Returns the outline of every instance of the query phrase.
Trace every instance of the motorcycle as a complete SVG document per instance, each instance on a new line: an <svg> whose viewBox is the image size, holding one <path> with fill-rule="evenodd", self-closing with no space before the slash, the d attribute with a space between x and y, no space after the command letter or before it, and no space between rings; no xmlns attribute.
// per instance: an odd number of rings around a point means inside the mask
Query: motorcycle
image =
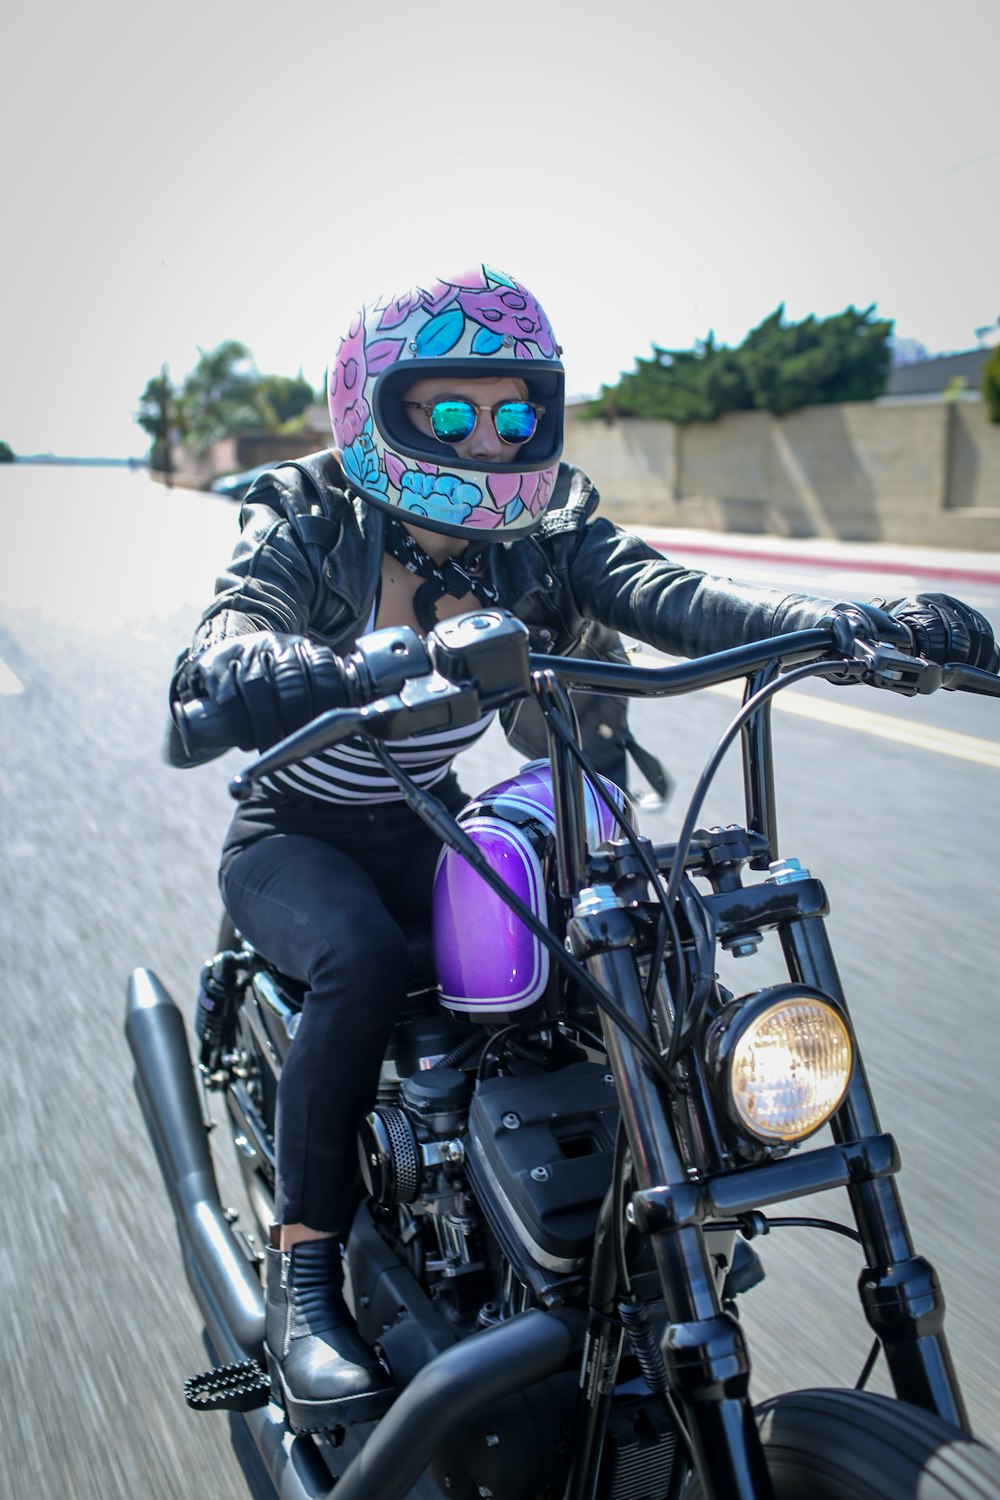
<svg viewBox="0 0 1000 1500"><path fill-rule="evenodd" d="M263 1363L261 1251L273 1214L275 1085L296 1032L303 992L225 923L218 953L202 970L193 1064L181 1011L148 968L130 975L126 1021L138 1096L172 1204L184 1263L217 1365L187 1382L193 1408L241 1412L281 1497L388 1500L432 1493L453 1500L789 1500L804 1493L833 1500L937 1500L1000 1496L1000 1456L972 1437L943 1327L943 1299L935 1271L914 1249L902 1206L897 1145L881 1128L826 928L825 887L795 858L779 857L770 710L775 693L814 675L913 695L945 688L1000 696L1000 678L964 665L941 666L851 634L846 625L798 631L678 664L642 666L530 654L526 629L504 610L486 609L442 623L424 640L402 628L363 637L349 663L355 706L331 710L263 754L231 784L236 797L275 769L360 732L441 842L431 934L412 934L410 994L383 1061L378 1096L359 1133L359 1208L343 1251L348 1295L362 1336L377 1350L398 1394L380 1422L311 1435L292 1431ZM737 1309L763 1274L751 1241L773 1226L808 1222L847 1236L859 1246L859 1299L875 1343L856 1388L789 1391L751 1407L749 1346ZM571 691L673 697L744 678L743 703L709 758L672 844L644 839L627 794L590 768L579 741ZM529 698L544 715L549 754L478 795L454 819L393 760L392 739L464 723ZM222 1098L253 1225L245 1232L220 1199L209 1140L210 1094ZM700 828L701 807L724 754L741 744L746 813L739 824ZM744 954L777 947L783 972L773 983L736 996L719 981L720 953ZM845 1187L854 1225L767 1214L776 1204ZM204 745L218 732L209 702L184 707L182 732ZM885 1358L895 1398L863 1390L877 1354Z"/></svg>

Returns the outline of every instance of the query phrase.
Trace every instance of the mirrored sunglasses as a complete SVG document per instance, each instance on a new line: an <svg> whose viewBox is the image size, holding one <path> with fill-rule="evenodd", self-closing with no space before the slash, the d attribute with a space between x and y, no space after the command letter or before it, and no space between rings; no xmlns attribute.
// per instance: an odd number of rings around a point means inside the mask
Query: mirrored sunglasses
<svg viewBox="0 0 1000 1500"><path fill-rule="evenodd" d="M452 398L430 403L404 401L403 407L422 410L429 417L433 434L438 440L448 443L459 443L471 436L481 413L489 413L498 436L503 443L514 445L526 443L534 434L545 406L518 400L504 400L492 406L478 405L464 399Z"/></svg>

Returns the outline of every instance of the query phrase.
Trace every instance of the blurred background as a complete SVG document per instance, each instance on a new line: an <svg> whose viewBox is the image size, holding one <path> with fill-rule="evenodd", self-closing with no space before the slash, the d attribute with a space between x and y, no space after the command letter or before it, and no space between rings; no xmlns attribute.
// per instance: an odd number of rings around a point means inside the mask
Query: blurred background
<svg viewBox="0 0 1000 1500"><path fill-rule="evenodd" d="M988 0L958 0L944 9L848 0L834 8L773 0L752 6L721 0L706 11L665 0L623 0L612 9L515 0L494 10L445 1L423 12L398 0L332 5L306 0L277 14L261 1L181 0L161 12L103 0L77 13L46 0L17 12L4 37L5 77L0 106L6 229L0 247L5 303L0 392L0 436L19 453L142 454L146 445L130 420L145 382L165 364L178 379L222 340L243 340L261 368L322 383L332 346L360 301L486 259L538 291L564 349L570 395L593 395L657 344L682 350L709 336L733 346L781 304L790 320L874 305L901 338L932 354L968 350L999 314L995 206L1000 197L1000 148L991 80L1000 23Z"/></svg>
<svg viewBox="0 0 1000 1500"><path fill-rule="evenodd" d="M975 603L1000 629L1000 435L978 386L1000 310L995 248L1000 142L990 79L998 28L995 7L961 1L928 16L905 4L712 6L622 0L609 14L513 2L499 11L369 1L365 6L179 4L156 15L112 0L71 14L43 2L8 25L0 111L6 225L0 240L0 441L18 461L0 465L0 949L4 959L0 1269L4 1294L0 1494L183 1500L267 1493L224 1416L189 1415L180 1387L207 1359L158 1175L133 1097L122 1025L127 973L147 964L188 1011L219 920L214 870L238 754L187 774L160 761L167 677L238 534L234 500L147 472L151 433L136 423L151 379L180 390L203 356L237 339L258 371L321 390L326 362L356 303L379 291L486 258L536 288L564 345L570 390L582 407L665 350L736 349L780 307L789 326L855 309L893 324L882 396L788 413L734 410L714 423L613 415L578 422L573 453L600 485L607 514L647 530L671 556L717 571L844 598L945 589ZM777 719L782 853L799 855L830 890L833 938L885 1126L899 1138L913 1237L944 1280L950 1336L976 1432L1000 1445L995 1076L1000 740L993 702L950 694L909 702L812 685ZM746 1304L757 1396L798 1383L853 1383L868 1351L851 1246L803 1230L758 1243L769 1277ZM718 693L634 711L636 736L662 756L678 785L668 806L642 809L644 829L667 839L734 704ZM517 760L492 733L462 764L470 791L506 773ZM735 762L721 774L705 821L738 820ZM235 445L187 477L194 486L245 464ZM924 370L924 389L911 371L978 351L976 375ZM322 409L291 443L323 443ZM756 983L752 959L735 987Z"/></svg>

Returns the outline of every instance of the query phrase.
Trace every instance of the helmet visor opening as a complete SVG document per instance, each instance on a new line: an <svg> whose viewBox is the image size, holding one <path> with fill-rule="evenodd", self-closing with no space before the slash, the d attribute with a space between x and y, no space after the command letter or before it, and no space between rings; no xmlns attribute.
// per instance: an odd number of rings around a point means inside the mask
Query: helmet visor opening
<svg viewBox="0 0 1000 1500"><path fill-rule="evenodd" d="M402 455L454 468L485 469L491 472L528 472L548 467L558 460L562 450L564 385L561 366L539 368L541 361L526 371L524 360L490 361L488 368L476 360L445 361L439 358L409 360L384 371L376 380L372 398L374 422L388 445ZM512 398L486 407L464 397L445 397L433 402L412 402L406 393L420 379L429 376L466 381L507 377L522 382L527 389L526 399ZM510 459L494 461L459 457L454 446L472 435L477 421L492 421L503 443L510 446ZM420 406L430 418L431 434L416 426L411 414L414 405Z"/></svg>

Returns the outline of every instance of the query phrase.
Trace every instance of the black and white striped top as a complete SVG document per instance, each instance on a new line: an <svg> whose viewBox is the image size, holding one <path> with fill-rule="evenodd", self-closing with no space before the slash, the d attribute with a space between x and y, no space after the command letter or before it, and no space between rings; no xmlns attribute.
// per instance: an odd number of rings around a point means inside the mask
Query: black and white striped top
<svg viewBox="0 0 1000 1500"><path fill-rule="evenodd" d="M261 785L273 791L289 792L334 803L354 805L384 803L401 799L400 789L370 750L363 736L355 735L315 756L309 757L261 779ZM418 786L428 790L445 777L455 756L473 743L486 731L495 714L491 713L478 722L453 729L386 742L390 753ZM364 634L373 631L378 600L373 605Z"/></svg>
<svg viewBox="0 0 1000 1500"><path fill-rule="evenodd" d="M401 798L399 788L372 753L362 736L353 736L316 756L305 759L262 779L262 784L270 789L314 797L326 802L356 805L389 802ZM482 735L493 718L492 713L476 723L458 728L386 742L391 755L421 788L431 788L445 776L454 757Z"/></svg>

